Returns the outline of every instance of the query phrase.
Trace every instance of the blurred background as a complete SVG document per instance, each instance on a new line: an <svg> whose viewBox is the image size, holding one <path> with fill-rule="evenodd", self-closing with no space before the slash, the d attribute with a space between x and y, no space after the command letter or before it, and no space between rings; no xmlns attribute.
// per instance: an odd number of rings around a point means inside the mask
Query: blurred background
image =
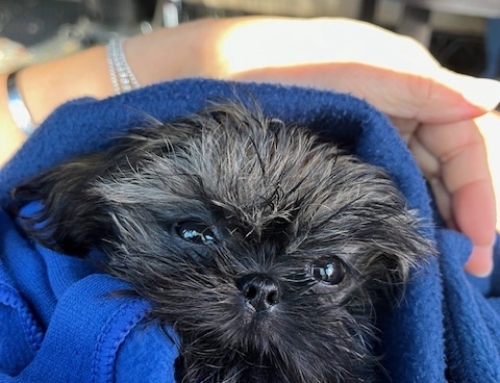
<svg viewBox="0 0 500 383"><path fill-rule="evenodd" d="M172 27L189 20L205 17L226 17L256 14L279 15L297 17L314 17L329 16L361 19L415 37L428 47L433 55L445 66L456 71L477 76L498 77L498 65L500 50L500 30L497 24L500 17L500 0L286 0L0 0L0 72L8 72L34 62L47 60L69 54L95 44L105 43L111 38L118 35L128 36L139 33L148 33L163 26Z"/></svg>

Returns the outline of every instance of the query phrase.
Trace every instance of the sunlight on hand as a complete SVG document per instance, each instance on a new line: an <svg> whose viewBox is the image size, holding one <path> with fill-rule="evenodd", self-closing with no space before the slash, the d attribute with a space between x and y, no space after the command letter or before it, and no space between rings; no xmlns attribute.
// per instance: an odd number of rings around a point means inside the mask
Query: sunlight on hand
<svg viewBox="0 0 500 383"><path fill-rule="evenodd" d="M410 38L396 34L377 26L355 20L343 19L262 19L248 18L233 23L220 35L218 43L218 58L222 67L223 77L228 78L241 77L242 73L270 68L309 67L313 68L319 64L327 64L333 67L340 64L360 64L401 75L407 74L422 79L421 85L439 84L462 95L464 99L483 110L492 110L500 101L500 82L488 79L479 79L454 73L441 67L424 46ZM324 78L326 84L330 79Z"/></svg>

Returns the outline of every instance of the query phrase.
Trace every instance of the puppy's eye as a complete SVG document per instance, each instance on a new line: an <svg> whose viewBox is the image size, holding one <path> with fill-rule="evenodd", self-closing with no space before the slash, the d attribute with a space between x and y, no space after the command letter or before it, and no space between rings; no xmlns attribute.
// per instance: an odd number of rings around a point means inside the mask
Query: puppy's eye
<svg viewBox="0 0 500 383"><path fill-rule="evenodd" d="M310 266L310 273L314 279L318 280L317 281L332 285L336 285L343 281L346 274L346 269L343 261L338 258L333 258L326 260L319 260L314 263Z"/></svg>
<svg viewBox="0 0 500 383"><path fill-rule="evenodd" d="M212 231L205 223L196 221L184 221L176 224L174 228L176 233L183 239L190 242L200 245L208 245L214 243L216 239L215 235Z"/></svg>

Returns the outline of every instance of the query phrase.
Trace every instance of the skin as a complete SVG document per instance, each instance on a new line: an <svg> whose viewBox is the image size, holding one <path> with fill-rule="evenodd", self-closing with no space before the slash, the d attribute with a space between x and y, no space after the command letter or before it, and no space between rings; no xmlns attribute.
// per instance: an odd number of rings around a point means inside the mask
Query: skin
<svg viewBox="0 0 500 383"><path fill-rule="evenodd" d="M387 115L399 130L431 185L439 210L449 227L459 230L472 240L474 248L465 270L479 277L490 274L493 266L492 252L497 224L496 213L499 209L495 197L495 188L500 179L499 166L487 148L499 140L494 128L500 119L492 111L500 101L500 83L456 74L440 67L425 48L412 39L400 36L375 26L356 21L340 19L314 19L310 20L253 17L191 22L174 29L164 29L129 39L124 48L131 68L142 85L179 78L204 77L244 81L270 82L299 85L346 92L365 99ZM68 100L84 96L104 98L113 94L107 66L105 48L96 47L67 58L26 68L19 74L19 87L34 121L40 123L58 106ZM5 88L6 76L1 75L0 84L0 163L6 162L25 139L15 125L7 109Z"/></svg>

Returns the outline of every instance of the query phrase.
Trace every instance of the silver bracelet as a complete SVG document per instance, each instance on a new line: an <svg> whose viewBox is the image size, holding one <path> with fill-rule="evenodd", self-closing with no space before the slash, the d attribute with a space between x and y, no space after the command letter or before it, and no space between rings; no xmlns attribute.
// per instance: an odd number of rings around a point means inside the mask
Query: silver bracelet
<svg viewBox="0 0 500 383"><path fill-rule="evenodd" d="M140 88L140 85L132 71L126 59L123 47L125 39L121 38L117 38L110 41L107 46L107 57L110 77L115 93L116 94L120 94L131 90Z"/></svg>
<svg viewBox="0 0 500 383"><path fill-rule="evenodd" d="M13 119L17 126L23 131L26 136L29 136L35 131L36 127L31 120L31 116L23 99L17 87L17 72L18 71L8 74L7 83L8 107L11 113Z"/></svg>

